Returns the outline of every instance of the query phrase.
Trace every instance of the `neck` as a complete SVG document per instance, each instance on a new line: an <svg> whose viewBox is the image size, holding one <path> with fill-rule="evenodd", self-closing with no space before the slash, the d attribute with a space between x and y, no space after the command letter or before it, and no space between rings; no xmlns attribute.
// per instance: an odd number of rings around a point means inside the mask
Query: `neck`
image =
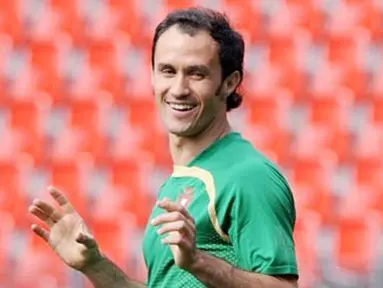
<svg viewBox="0 0 383 288"><path fill-rule="evenodd" d="M231 131L231 128L226 118L224 121L213 121L212 124L203 131L196 136L188 137L183 137L172 134L171 133L169 139L170 143L170 150L174 165L178 165L185 166L191 161L199 154L217 140L223 137Z"/></svg>

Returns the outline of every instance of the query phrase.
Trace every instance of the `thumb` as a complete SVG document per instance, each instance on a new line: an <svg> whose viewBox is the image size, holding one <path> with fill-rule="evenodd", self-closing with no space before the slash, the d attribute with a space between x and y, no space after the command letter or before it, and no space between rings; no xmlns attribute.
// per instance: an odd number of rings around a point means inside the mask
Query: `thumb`
<svg viewBox="0 0 383 288"><path fill-rule="evenodd" d="M93 237L83 232L79 232L79 233L76 238L76 242L85 245L88 249L95 248L97 246L96 242Z"/></svg>

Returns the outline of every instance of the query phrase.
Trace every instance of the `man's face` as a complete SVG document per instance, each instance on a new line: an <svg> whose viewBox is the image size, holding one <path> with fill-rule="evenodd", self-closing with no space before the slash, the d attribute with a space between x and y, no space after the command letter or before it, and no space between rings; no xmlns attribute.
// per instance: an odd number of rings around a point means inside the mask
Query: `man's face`
<svg viewBox="0 0 383 288"><path fill-rule="evenodd" d="M153 80L154 92L161 116L169 132L178 136L194 136L205 130L213 121L223 121L226 114L226 106L224 94L221 88L221 69L218 52L219 46L210 35L206 31L202 30L191 36L181 30L176 26L172 26L160 36L157 43L154 58Z"/></svg>

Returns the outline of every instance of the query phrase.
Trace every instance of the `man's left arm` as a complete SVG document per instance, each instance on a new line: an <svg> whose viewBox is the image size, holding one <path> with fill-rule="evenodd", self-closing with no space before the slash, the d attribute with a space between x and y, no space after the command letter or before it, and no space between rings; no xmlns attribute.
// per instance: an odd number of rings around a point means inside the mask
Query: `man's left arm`
<svg viewBox="0 0 383 288"><path fill-rule="evenodd" d="M196 260L192 267L187 270L207 287L212 288L224 287L231 288L251 288L294 288L298 287L296 276L292 275L285 275L282 277L276 276L272 276L250 272L235 268L230 264L220 259L206 253L197 250L196 256Z"/></svg>

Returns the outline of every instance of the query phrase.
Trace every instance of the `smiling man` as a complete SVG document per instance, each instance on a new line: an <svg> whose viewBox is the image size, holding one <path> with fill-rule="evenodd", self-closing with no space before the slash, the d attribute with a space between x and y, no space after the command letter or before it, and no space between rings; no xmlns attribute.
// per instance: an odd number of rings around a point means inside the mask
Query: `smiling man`
<svg viewBox="0 0 383 288"><path fill-rule="evenodd" d="M174 164L174 170L159 191L159 201L153 209L145 234L143 249L148 272L147 287L274 287L297 287L298 275L293 237L295 218L294 202L289 186L277 167L260 153L238 133L232 130L227 119L227 112L240 106L242 98L236 91L242 80L243 74L244 43L241 35L232 29L224 16L214 11L200 8L192 8L171 13L160 23L155 32L152 53L152 75L155 98L160 114L169 133L170 150ZM45 202L36 199L30 209L31 213L48 223L52 229L48 232L34 224L33 231L47 241L66 264L84 273L95 287L146 287L131 280L98 250L96 241L89 233L83 221L62 193L51 187L51 194L63 208L61 212Z"/></svg>

